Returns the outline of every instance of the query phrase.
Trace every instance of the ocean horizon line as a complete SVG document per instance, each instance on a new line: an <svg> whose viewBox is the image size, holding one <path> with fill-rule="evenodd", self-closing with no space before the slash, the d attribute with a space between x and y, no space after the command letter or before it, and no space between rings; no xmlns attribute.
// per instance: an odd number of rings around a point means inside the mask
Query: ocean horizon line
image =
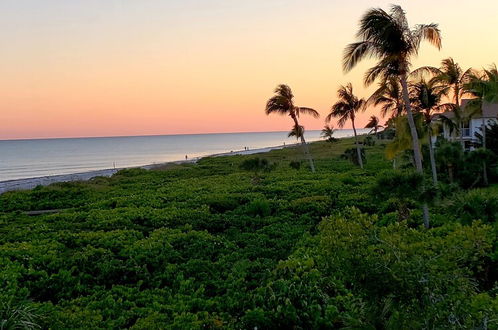
<svg viewBox="0 0 498 330"><path fill-rule="evenodd" d="M51 139L21 139L0 141L0 181L76 173L80 169L90 171L114 168L127 168L196 158L216 154L245 150L251 150L296 143L296 139L288 136L288 131L273 131L271 132L245 132L237 133L233 132L198 134L152 135L140 136L57 138ZM307 136L308 143L322 139L320 130L309 130ZM336 131L335 137L340 138L354 135L350 128ZM358 129L359 134L366 133L366 129Z"/></svg>
<svg viewBox="0 0 498 330"><path fill-rule="evenodd" d="M96 139L115 138L138 137L150 137L173 136L186 136L209 135L218 135L241 134L250 134L273 133L285 133L290 132L287 130L279 130L275 131L257 131L225 132L191 133L165 134L156 134L134 135L122 135L100 136L86 136L64 137L47 137L25 138L0 139L0 142L7 141L22 141L45 140L51 140L74 139ZM345 131L354 130L351 128L342 128L338 129L335 129L335 131ZM321 131L321 129L311 129L304 132L314 132ZM361 128L356 130L362 130Z"/></svg>

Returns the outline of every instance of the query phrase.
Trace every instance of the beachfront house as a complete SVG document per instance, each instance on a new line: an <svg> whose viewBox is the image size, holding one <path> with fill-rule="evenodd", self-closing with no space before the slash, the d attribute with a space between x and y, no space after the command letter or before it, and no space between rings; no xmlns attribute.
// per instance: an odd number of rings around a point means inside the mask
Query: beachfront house
<svg viewBox="0 0 498 330"><path fill-rule="evenodd" d="M492 122L498 122L498 104L483 104L482 113L474 114L465 120L463 124L463 128L461 134L467 150L472 150L479 141L476 136L476 133L481 134L481 129L485 122L487 126ZM460 141L460 134L456 132L451 132L449 126L443 124L443 129L442 136L449 141ZM450 119L454 119L456 115L452 112L446 112L442 114ZM470 99L463 99L460 107L464 110Z"/></svg>

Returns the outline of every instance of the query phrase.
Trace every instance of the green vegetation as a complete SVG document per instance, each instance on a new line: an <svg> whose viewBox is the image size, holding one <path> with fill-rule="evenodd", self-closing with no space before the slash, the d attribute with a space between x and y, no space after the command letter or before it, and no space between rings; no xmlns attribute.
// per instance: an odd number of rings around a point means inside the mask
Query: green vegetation
<svg viewBox="0 0 498 330"><path fill-rule="evenodd" d="M394 169L384 157L386 141L380 140L373 146L364 146L367 161L362 169L339 157L348 149L354 150L353 139L342 139L333 144L324 141L310 144L316 163L316 173L290 166L302 162L299 148L276 150L262 155L207 158L194 165L181 165L162 170L124 170L110 178L96 178L86 183L66 183L0 195L0 292L2 328L131 328L135 329L184 328L343 328L461 328L498 327L498 301L496 297L498 186L468 191L443 182L439 198L431 205L433 228L425 230L421 223L420 205L428 198L419 174ZM60 213L29 216L25 211L57 209ZM253 180L253 171L258 172L258 180Z"/></svg>
<svg viewBox="0 0 498 330"><path fill-rule="evenodd" d="M302 107L294 105L294 96L290 87L283 84L279 84L274 91L275 95L268 100L265 109L265 113L268 115L275 113L276 114L289 116L293 122L293 126L289 136L294 136L298 139L300 139L306 156L307 156L312 172L315 172L315 165L304 136L304 126L299 125L299 118L301 114L306 114L319 119L319 113L314 109L307 107Z"/></svg>
<svg viewBox="0 0 498 330"><path fill-rule="evenodd" d="M311 329L334 328L367 329L498 329L498 214L497 125L482 124L481 148L468 152L463 150L462 143L440 139L433 150L430 137L437 134L438 125L450 125L462 138L462 127L469 114L482 112L483 104L498 102L498 72L495 66L482 72L463 71L451 58L443 61L441 68L424 67L410 73L410 59L417 55L422 39L440 48L441 38L437 24L419 25L411 30L400 6L392 6L390 11L369 9L360 22L359 40L345 48L344 67L347 72L365 58L374 57L380 61L364 75L366 85L380 79L379 88L367 101L354 95L351 83L339 89L339 101L334 104L327 119L338 117L340 126L350 119L355 130L355 114L369 104L381 107L381 115L393 114L382 133L378 117L372 116L369 125L377 139L367 135L361 145L357 137L335 141L333 127L325 126L321 134L327 141L307 145L299 120L300 113L319 117L314 109L294 105L294 97L288 85L279 85L265 107L265 112L291 116L294 125L290 135L300 140L310 167L303 170L298 148L279 149L262 155L204 158L196 164L174 165L151 171L136 169L123 170L110 178L95 178L87 182L66 183L0 195L0 329L97 329L104 328L165 329L227 328L232 329ZM459 107L462 95L469 94L474 98L467 109ZM454 119L433 113L443 109L452 110ZM432 74L431 80L408 80L423 74ZM455 101L442 104L442 97Z"/></svg>
<svg viewBox="0 0 498 330"><path fill-rule="evenodd" d="M355 119L357 112L365 110L366 101L355 96L353 92L353 88L351 82L345 86L341 86L337 92L338 100L332 107L330 112L325 119L327 123L333 118L338 118L338 126L342 128L349 119L351 122L354 134L357 157L356 164L363 168L363 161L362 152L359 145L357 133L355 125Z"/></svg>

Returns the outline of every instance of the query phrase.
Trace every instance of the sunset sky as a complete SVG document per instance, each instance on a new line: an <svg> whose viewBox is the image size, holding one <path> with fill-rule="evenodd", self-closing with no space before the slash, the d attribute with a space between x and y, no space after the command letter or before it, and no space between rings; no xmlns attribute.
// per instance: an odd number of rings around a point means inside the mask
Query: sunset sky
<svg viewBox="0 0 498 330"><path fill-rule="evenodd" d="M335 99L335 93L339 85L352 82L360 96L367 97L373 88L363 88L362 75L372 62L364 63L346 75L341 70L341 55L346 44L353 41L360 16L370 7L386 7L393 1L277 0L42 0L1 0L0 5L0 139L58 137L135 135L288 130L291 125L290 118L264 115L264 105L278 83L287 83L294 89L297 104L316 108L324 118ZM465 68L472 66L478 68L497 62L498 46L498 1L494 0L407 0L398 2L406 11L411 24L438 22L444 37L442 52L424 45L415 65L438 65L443 58L451 56ZM324 120L307 119L302 121L307 129L321 129ZM364 125L371 111L367 111L360 117L360 126Z"/></svg>

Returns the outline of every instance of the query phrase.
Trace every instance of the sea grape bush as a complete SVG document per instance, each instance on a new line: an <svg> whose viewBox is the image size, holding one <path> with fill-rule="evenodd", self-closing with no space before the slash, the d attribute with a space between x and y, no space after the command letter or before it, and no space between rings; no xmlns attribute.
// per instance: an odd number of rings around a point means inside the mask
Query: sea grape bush
<svg viewBox="0 0 498 330"><path fill-rule="evenodd" d="M203 159L196 165L177 166L155 171L125 170L110 178L99 178L83 183L68 183L0 195L0 320L5 328L26 328L31 321L33 328L76 329L122 328L143 329L257 328L262 329L286 328L307 329L334 328L496 328L498 319L496 246L498 191L495 187L479 190L463 191L456 187L446 189L431 207L434 228L423 229L420 211L421 177L411 172L391 170L392 165L383 158L384 144L369 147L364 171L337 157L352 146L351 140L340 140L332 148L327 141L310 145L316 163L317 173L303 169L296 171L288 166L289 160L302 156L299 149L278 150L264 155L270 164L280 164L260 177L258 183L239 166L252 157L235 156ZM28 215L32 210L54 210L54 214Z"/></svg>

